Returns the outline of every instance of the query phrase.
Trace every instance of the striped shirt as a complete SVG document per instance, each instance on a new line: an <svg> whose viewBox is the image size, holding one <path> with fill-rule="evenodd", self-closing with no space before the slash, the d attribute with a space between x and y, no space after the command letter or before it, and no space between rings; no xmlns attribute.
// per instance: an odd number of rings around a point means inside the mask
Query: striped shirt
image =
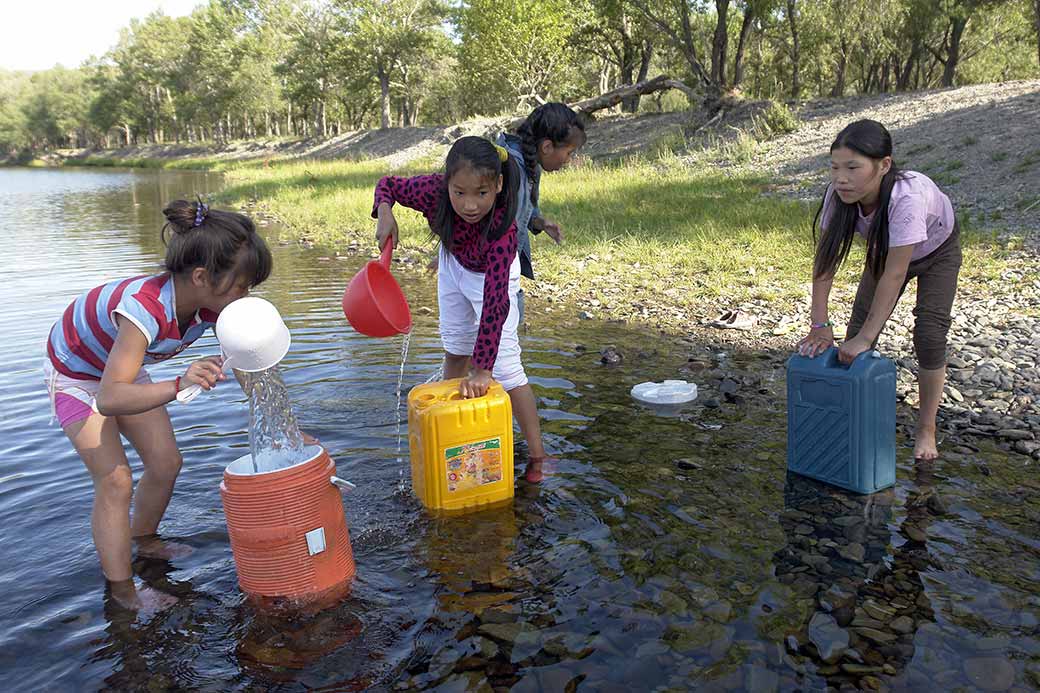
<svg viewBox="0 0 1040 693"><path fill-rule="evenodd" d="M206 309L199 309L182 336L177 320L175 289L172 275L166 272L156 275L146 275L110 282L82 294L66 309L61 319L52 326L47 346L48 357L56 370L67 377L83 380L100 380L118 331L115 315L119 314L139 328L149 341L143 363L150 364L165 360L181 352L216 324L217 315Z"/></svg>

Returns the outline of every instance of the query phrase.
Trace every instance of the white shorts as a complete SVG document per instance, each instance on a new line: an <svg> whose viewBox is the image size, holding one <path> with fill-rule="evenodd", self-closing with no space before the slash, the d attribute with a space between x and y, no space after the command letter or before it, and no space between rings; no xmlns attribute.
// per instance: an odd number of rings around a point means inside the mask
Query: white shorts
<svg viewBox="0 0 1040 693"><path fill-rule="evenodd" d="M482 309L485 275L465 269L452 254L445 251L442 245L440 250L438 276L438 298L442 344L446 352L459 356L472 356L477 337ZM508 315L503 325L498 354L492 372L492 376L507 392L525 385L529 382L521 362L521 351L518 338L519 314L517 294L520 287L520 262L518 254L510 265L509 280L509 291L510 306Z"/></svg>

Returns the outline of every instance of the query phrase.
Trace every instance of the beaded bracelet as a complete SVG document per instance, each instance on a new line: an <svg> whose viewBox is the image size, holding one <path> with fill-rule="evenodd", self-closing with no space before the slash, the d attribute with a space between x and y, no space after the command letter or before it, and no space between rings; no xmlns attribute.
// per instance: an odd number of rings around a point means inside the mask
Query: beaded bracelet
<svg viewBox="0 0 1040 693"><path fill-rule="evenodd" d="M179 392L180 390L180 386L181 376L176 376L175 379L175 392Z"/></svg>
<svg viewBox="0 0 1040 693"><path fill-rule="evenodd" d="M831 321L826 321L824 322L811 322L811 328L814 329L825 328L833 326Z"/></svg>

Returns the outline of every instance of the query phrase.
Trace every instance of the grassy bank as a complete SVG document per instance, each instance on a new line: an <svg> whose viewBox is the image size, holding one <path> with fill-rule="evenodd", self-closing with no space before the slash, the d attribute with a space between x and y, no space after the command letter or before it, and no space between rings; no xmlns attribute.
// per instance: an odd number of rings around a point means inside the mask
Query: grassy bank
<svg viewBox="0 0 1040 693"><path fill-rule="evenodd" d="M659 158L630 160L623 163L586 163L542 178L542 212L563 226L566 241L557 247L545 235L534 238L534 265L540 281L526 284L535 305L581 308L603 318L626 317L681 327L728 305L768 305L801 313L806 304L812 245L810 227L814 206L767 195L770 181L747 173L732 173L707 161L690 164L667 154ZM224 171L229 183L219 202L226 204L253 204L281 219L291 235L335 251L374 248L374 222L370 216L374 184L388 172L385 161L334 161L296 160L240 162L191 159L148 163L171 168L206 168ZM1000 276L1006 252L994 242L992 235L967 228L963 283L978 283ZM406 251L422 253L433 249L426 224L419 214L402 208L397 214ZM842 273L845 294L853 287L863 258L859 248ZM402 176L436 170L441 162L433 157L394 172ZM88 165L115 165L108 161L92 160Z"/></svg>

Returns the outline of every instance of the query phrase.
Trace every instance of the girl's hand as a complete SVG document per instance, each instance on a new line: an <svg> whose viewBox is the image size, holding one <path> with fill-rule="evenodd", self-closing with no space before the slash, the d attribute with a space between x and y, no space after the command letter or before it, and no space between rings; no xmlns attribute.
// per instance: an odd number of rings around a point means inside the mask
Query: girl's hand
<svg viewBox="0 0 1040 693"><path fill-rule="evenodd" d="M546 220L544 223L543 231L558 245L562 243L562 231L559 224Z"/></svg>
<svg viewBox="0 0 1040 693"><path fill-rule="evenodd" d="M459 388L461 396L465 399L480 397L485 395L492 381L492 372L488 370L475 369L474 372L460 382Z"/></svg>
<svg viewBox="0 0 1040 693"><path fill-rule="evenodd" d="M798 354L805 356L814 357L823 352L834 345L834 338L832 327L812 328L809 335L798 343Z"/></svg>
<svg viewBox="0 0 1040 693"><path fill-rule="evenodd" d="M222 358L215 356L211 356L199 360L191 364L181 378L180 385L181 390L193 385L197 384L207 391L213 388L218 381L226 379L222 369Z"/></svg>
<svg viewBox="0 0 1040 693"><path fill-rule="evenodd" d="M856 357L865 351L871 349L872 343L868 340L857 335L856 337L843 343L839 350L839 361L844 364L851 364Z"/></svg>
<svg viewBox="0 0 1040 693"><path fill-rule="evenodd" d="M316 438L303 431L301 431L302 440L305 445L321 445L320 441Z"/></svg>
<svg viewBox="0 0 1040 693"><path fill-rule="evenodd" d="M378 218L376 232L376 236L378 248L382 250L388 238L392 238L394 250L398 247L399 233L397 222L389 205L383 203L378 210Z"/></svg>

